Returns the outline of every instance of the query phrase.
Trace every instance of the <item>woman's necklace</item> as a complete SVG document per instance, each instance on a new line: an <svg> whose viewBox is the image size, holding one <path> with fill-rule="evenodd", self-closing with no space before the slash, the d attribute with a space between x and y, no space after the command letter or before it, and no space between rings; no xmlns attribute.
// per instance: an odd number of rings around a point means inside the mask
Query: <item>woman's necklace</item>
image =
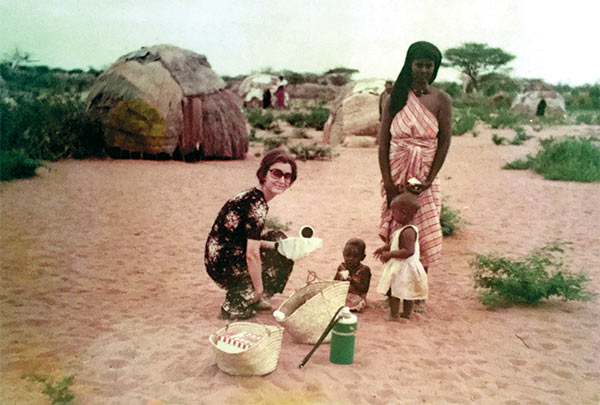
<svg viewBox="0 0 600 405"><path fill-rule="evenodd" d="M429 90L427 88L425 89L417 89L411 88L411 89L415 94L418 97L420 97L425 94L429 94Z"/></svg>

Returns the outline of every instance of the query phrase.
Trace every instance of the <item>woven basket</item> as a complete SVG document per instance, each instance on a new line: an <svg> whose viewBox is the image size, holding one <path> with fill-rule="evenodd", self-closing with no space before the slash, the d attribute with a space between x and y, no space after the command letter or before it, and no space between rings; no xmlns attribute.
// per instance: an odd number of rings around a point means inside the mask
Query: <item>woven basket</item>
<svg viewBox="0 0 600 405"><path fill-rule="evenodd" d="M349 287L349 282L333 281L315 281L297 290L285 301L280 306L278 310L284 314L285 318L279 322L290 334L295 342L300 343L315 344L339 308L344 305ZM331 339L329 335L324 341L327 342Z"/></svg>
<svg viewBox="0 0 600 405"><path fill-rule="evenodd" d="M221 329L209 337L209 340L215 353L219 369L228 374L245 376L256 375L264 375L269 373L276 369L281 348L281 344L284 330L283 327L258 324L247 322L235 322ZM246 350L238 353L228 353L217 347L218 336L227 331L245 331L258 334L263 334L264 336L261 340Z"/></svg>

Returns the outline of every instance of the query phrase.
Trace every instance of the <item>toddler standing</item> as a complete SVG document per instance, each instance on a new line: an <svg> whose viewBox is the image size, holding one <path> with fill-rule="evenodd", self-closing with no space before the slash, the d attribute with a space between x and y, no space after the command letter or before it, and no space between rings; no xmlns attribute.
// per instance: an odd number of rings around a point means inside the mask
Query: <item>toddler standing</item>
<svg viewBox="0 0 600 405"><path fill-rule="evenodd" d="M365 252L366 248L365 242L361 239L357 238L352 238L346 242L343 252L344 262L339 265L335 276L333 280L346 281L350 281L350 284L345 304L352 311L360 312L367 304L366 297L370 284L371 272L369 267L361 263L366 256Z"/></svg>
<svg viewBox="0 0 600 405"><path fill-rule="evenodd" d="M419 232L417 227L413 225L408 225L420 207L417 195L408 192L404 192L393 199L390 204L393 218L403 226L394 233L389 243L375 250L374 255L384 263L383 273L376 291L389 296L391 320L396 320L400 317L408 319L412 312L414 301L428 298L428 286L427 275L420 261L419 242ZM400 315L400 301L403 301L403 309Z"/></svg>

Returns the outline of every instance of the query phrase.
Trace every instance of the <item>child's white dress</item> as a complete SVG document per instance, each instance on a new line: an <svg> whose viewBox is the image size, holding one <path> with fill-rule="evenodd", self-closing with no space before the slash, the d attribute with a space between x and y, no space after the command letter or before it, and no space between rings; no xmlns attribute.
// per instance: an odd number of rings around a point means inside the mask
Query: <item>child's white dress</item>
<svg viewBox="0 0 600 405"><path fill-rule="evenodd" d="M377 289L379 293L386 294L391 288L391 294L393 297L405 300L415 300L428 299L428 284L427 275L420 261L419 238L419 231L414 225L408 225L396 231L393 235L391 243L391 250L397 250L399 247L399 236L403 230L411 226L415 231L417 235L415 242L414 254L408 258L402 259L392 258L385 263L382 274Z"/></svg>

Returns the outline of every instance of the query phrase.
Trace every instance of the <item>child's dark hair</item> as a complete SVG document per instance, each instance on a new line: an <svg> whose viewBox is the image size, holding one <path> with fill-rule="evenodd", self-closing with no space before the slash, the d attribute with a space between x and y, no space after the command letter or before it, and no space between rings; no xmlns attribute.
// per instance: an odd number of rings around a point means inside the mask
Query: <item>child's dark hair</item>
<svg viewBox="0 0 600 405"><path fill-rule="evenodd" d="M365 243L362 239L358 238L350 238L346 243L344 248L349 247L353 247L359 250L364 256L366 249L366 245Z"/></svg>
<svg viewBox="0 0 600 405"><path fill-rule="evenodd" d="M397 204L405 204L409 206L415 210L415 212L420 208L420 204L417 195L413 193L407 191L400 194L393 198L390 204L390 208Z"/></svg>

